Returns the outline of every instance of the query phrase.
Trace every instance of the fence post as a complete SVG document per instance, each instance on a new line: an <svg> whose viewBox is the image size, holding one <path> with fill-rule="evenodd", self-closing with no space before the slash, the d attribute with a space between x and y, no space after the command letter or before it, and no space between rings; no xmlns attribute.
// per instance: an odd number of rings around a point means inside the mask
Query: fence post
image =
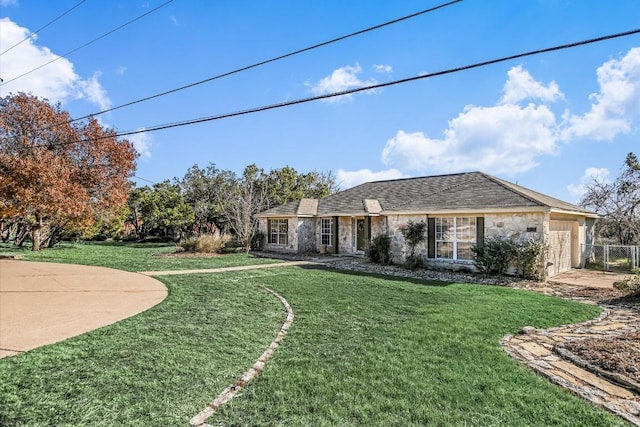
<svg viewBox="0 0 640 427"><path fill-rule="evenodd" d="M603 250L604 254L604 260L603 265L605 273L607 270L608 272L609 256L609 245L604 245Z"/></svg>

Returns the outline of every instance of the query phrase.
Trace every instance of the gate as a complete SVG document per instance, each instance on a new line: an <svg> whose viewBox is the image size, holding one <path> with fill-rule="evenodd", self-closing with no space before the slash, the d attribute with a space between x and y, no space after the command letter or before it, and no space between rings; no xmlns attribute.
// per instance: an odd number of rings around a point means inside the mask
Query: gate
<svg viewBox="0 0 640 427"><path fill-rule="evenodd" d="M606 271L627 272L631 272L640 267L640 246L613 245L582 245L582 265L586 268Z"/></svg>

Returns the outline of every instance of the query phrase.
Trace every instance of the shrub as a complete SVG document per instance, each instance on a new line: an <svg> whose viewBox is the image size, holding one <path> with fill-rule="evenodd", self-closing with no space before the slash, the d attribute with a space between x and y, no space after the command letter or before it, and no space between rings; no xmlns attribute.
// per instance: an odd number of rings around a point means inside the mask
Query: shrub
<svg viewBox="0 0 640 427"><path fill-rule="evenodd" d="M486 239L483 244L473 246L474 258L475 265L480 272L487 274L505 274L512 267L515 271L517 276L528 279L539 279L543 278L544 264L546 252L546 246L541 242L532 240L520 241L506 239L495 238L491 239Z"/></svg>
<svg viewBox="0 0 640 427"><path fill-rule="evenodd" d="M529 240L522 242L516 242L514 248L514 257L512 262L516 270L517 275L522 278L538 280L544 278L544 264L546 257L546 247L543 242Z"/></svg>
<svg viewBox="0 0 640 427"><path fill-rule="evenodd" d="M514 248L512 242L502 239L495 238L491 239L486 239L483 244L471 246L474 254L475 265L480 272L486 274L505 274L509 268L513 253Z"/></svg>
<svg viewBox="0 0 640 427"><path fill-rule="evenodd" d="M416 222L412 221L408 221L408 223L399 227L400 230L410 250L410 255L411 257L415 256L415 250L418 244L422 243L425 239L425 232L427 228L426 222L422 221Z"/></svg>
<svg viewBox="0 0 640 427"><path fill-rule="evenodd" d="M633 276L628 278L614 283L614 288L624 291L630 296L640 296L640 274L636 274Z"/></svg>
<svg viewBox="0 0 640 427"><path fill-rule="evenodd" d="M211 253L217 253L221 251L231 239L230 234L222 234L218 231L211 234L203 234L199 236L186 239L177 246L181 247L186 252Z"/></svg>
<svg viewBox="0 0 640 427"><path fill-rule="evenodd" d="M368 253L368 256L371 262L386 265L391 264L391 239L387 235L381 234L374 238L371 242Z"/></svg>
<svg viewBox="0 0 640 427"><path fill-rule="evenodd" d="M251 240L251 246L253 250L260 250L264 248L264 245L266 241L266 236L263 232L259 231L254 234L254 235Z"/></svg>

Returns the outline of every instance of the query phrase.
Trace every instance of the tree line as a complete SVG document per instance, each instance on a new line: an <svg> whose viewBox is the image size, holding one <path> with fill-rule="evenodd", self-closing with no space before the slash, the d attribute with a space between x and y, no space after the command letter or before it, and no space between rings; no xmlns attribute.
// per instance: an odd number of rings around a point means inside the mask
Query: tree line
<svg viewBox="0 0 640 427"><path fill-rule="evenodd" d="M182 178L133 189L127 205L128 215L124 222L132 227L128 230L138 239L144 239L151 236L167 238L176 241L188 236L197 236L218 230L232 234L238 243L248 251L252 245L252 240L256 237L258 224L256 216L261 211L302 198L322 198L337 191L336 179L331 172L318 172L300 173L288 166L267 172L253 164L246 166L242 174L238 175L232 171L218 169L213 163L206 167L192 166Z"/></svg>
<svg viewBox="0 0 640 427"><path fill-rule="evenodd" d="M254 164L248 165L240 175L228 170L222 170L211 164L203 168L195 165L188 170L183 178L164 181L151 186L137 187L130 180L135 173L137 153L129 140L117 138L115 130L103 128L93 117L84 122L74 121L60 106L28 94L20 93L0 99L0 240L20 246L29 241L34 251L53 246L63 239L123 238L134 239L164 238L174 240L219 230L231 234L248 251L257 231L257 212L304 197L321 198L337 191L336 179L331 172L317 172L301 173L288 166L266 172Z"/></svg>

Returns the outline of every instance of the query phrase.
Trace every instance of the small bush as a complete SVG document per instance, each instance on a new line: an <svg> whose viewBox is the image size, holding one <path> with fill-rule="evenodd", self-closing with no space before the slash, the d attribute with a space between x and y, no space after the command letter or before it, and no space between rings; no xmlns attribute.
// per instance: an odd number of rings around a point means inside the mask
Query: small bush
<svg viewBox="0 0 640 427"><path fill-rule="evenodd" d="M381 234L374 238L371 243L369 248L368 255L370 261L376 263L380 264L385 265L391 264L391 253L390 249L391 245L391 240L387 235Z"/></svg>
<svg viewBox="0 0 640 427"><path fill-rule="evenodd" d="M543 278L544 264L546 253L546 246L541 242L531 240L521 241L495 238L485 240L483 244L473 246L474 258L475 265L480 272L487 274L505 274L510 268L514 268L517 276L528 279L539 279Z"/></svg>
<svg viewBox="0 0 640 427"><path fill-rule="evenodd" d="M513 258L513 245L511 241L496 238L492 239L486 239L483 244L471 246L474 254L475 265L480 272L486 274L505 274L509 268L511 259Z"/></svg>
<svg viewBox="0 0 640 427"><path fill-rule="evenodd" d="M640 274L636 274L629 278L614 283L614 288L624 291L630 296L640 296Z"/></svg>
<svg viewBox="0 0 640 427"><path fill-rule="evenodd" d="M404 265L405 268L413 270L419 268L423 267L423 263L421 257L418 255L408 255L405 260Z"/></svg>
<svg viewBox="0 0 640 427"><path fill-rule="evenodd" d="M251 242L251 246L253 250L262 250L266 241L266 236L263 232L259 231L252 237Z"/></svg>
<svg viewBox="0 0 640 427"><path fill-rule="evenodd" d="M542 242L536 241L527 241L523 242L516 242L514 250L514 257L512 262L516 270L517 275L522 278L539 280L543 278L544 273L544 263L546 256L546 247Z"/></svg>
<svg viewBox="0 0 640 427"><path fill-rule="evenodd" d="M218 253L225 247L227 243L231 241L231 236L227 234L222 234L217 231L212 234L204 234L199 236L186 239L178 245L182 250L186 252L209 253Z"/></svg>

